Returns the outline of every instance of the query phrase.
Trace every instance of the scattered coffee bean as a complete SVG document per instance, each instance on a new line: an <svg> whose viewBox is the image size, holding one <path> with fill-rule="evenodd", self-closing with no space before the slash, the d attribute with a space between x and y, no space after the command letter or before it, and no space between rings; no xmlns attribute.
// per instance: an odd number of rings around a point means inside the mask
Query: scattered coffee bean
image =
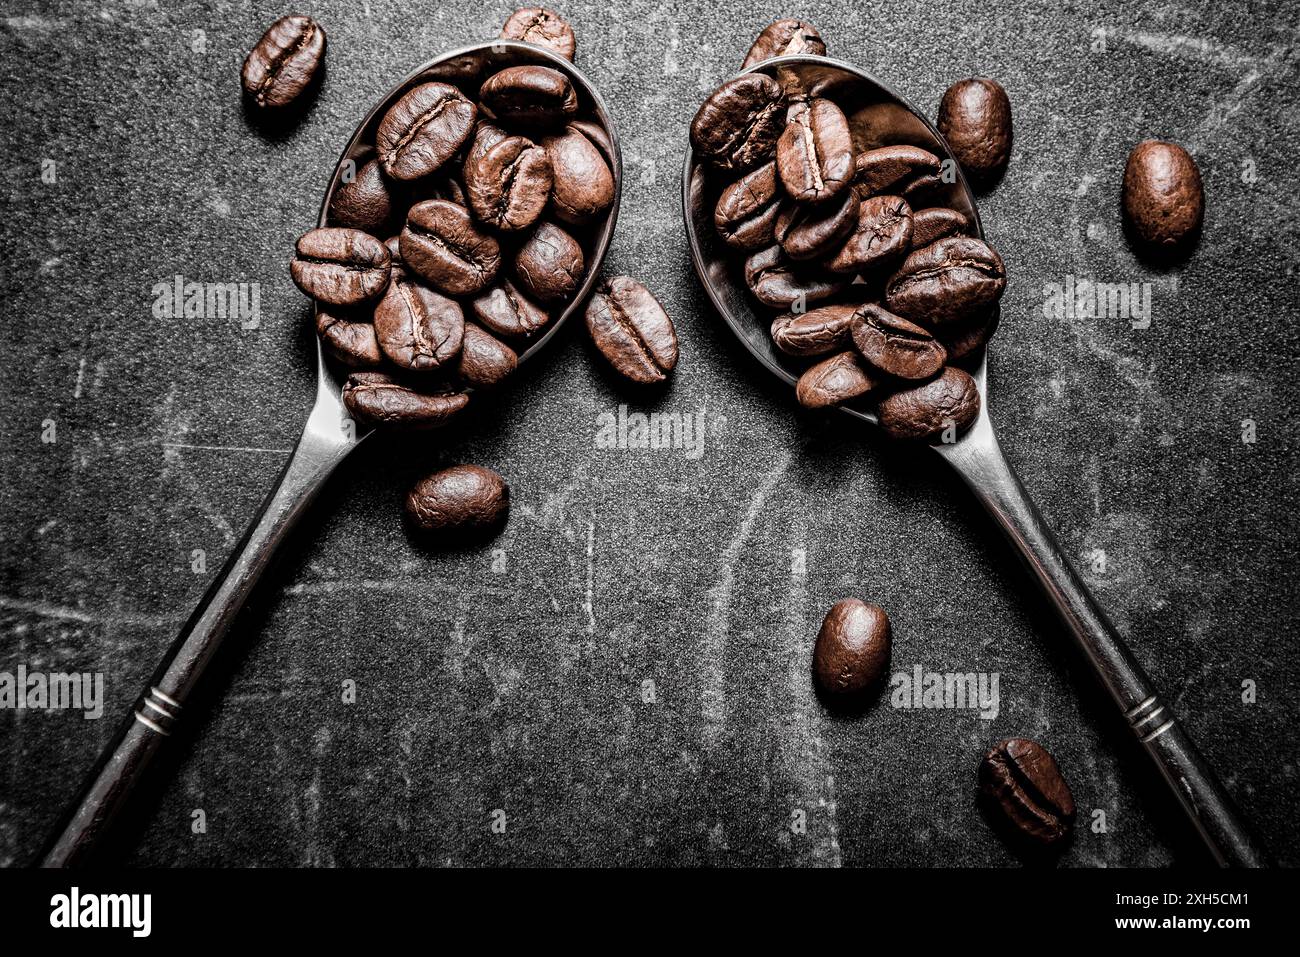
<svg viewBox="0 0 1300 957"><path fill-rule="evenodd" d="M287 108L315 86L322 71L326 49L326 36L324 30L311 17L296 15L282 17L274 22L249 53L243 63L241 78L243 89L250 102L260 109L273 110Z"/></svg>
<svg viewBox="0 0 1300 957"><path fill-rule="evenodd" d="M613 204L616 190L612 172L599 147L578 127L571 125L562 133L544 138L542 144L553 172L553 186L551 200L555 214L563 222L574 225L586 225L603 216Z"/></svg>
<svg viewBox="0 0 1300 957"><path fill-rule="evenodd" d="M744 70L760 62L777 57L802 54L825 56L826 45L814 26L802 20L784 18L773 22L762 31L751 47L743 63Z"/></svg>
<svg viewBox="0 0 1300 957"><path fill-rule="evenodd" d="M886 285L886 306L893 312L933 329L970 318L991 308L1001 296L1006 284L1005 268L1000 256L986 243L973 237L953 236L938 241L909 255Z"/></svg>
<svg viewBox="0 0 1300 957"><path fill-rule="evenodd" d="M780 244L786 255L793 260L806 260L824 258L839 248L859 224L860 203L856 194L851 190L845 190L840 198L819 206L803 204L789 204L782 209L775 222L773 236Z"/></svg>
<svg viewBox="0 0 1300 957"><path fill-rule="evenodd" d="M365 233L354 229L328 227L310 230L297 240L295 256L290 266L291 277L305 294L327 305L349 307L371 300L381 294L389 282L391 263L387 249L380 241Z"/></svg>
<svg viewBox="0 0 1300 957"><path fill-rule="evenodd" d="M413 430L435 428L443 424L468 404L469 396L462 392L428 393L418 392L381 372L357 372L349 376L342 390L344 403L350 414L359 421L376 427L409 429Z"/></svg>
<svg viewBox="0 0 1300 957"><path fill-rule="evenodd" d="M350 368L371 368L382 365L383 359L372 322L352 318L322 308L317 310L316 319L317 331L327 351L342 364Z"/></svg>
<svg viewBox="0 0 1300 957"><path fill-rule="evenodd" d="M771 159L784 127L786 106L781 85L764 74L746 74L726 82L704 102L693 119L690 132L692 147L703 160L723 170L744 172Z"/></svg>
<svg viewBox="0 0 1300 957"><path fill-rule="evenodd" d="M472 301L471 307L477 320L492 332L509 337L525 337L545 326L550 318L546 310L531 301L507 278L501 280Z"/></svg>
<svg viewBox="0 0 1300 957"><path fill-rule="evenodd" d="M771 335L778 348L790 355L806 357L822 356L833 351L841 350L850 343L851 326L858 308L847 303L820 307L804 313L788 313L778 317L772 324Z"/></svg>
<svg viewBox="0 0 1300 957"><path fill-rule="evenodd" d="M947 366L939 376L925 383L888 395L879 402L877 412L881 428L892 437L913 440L928 440L943 436L951 428L953 437L964 432L977 418L980 407L980 396L974 379L962 369Z"/></svg>
<svg viewBox="0 0 1300 957"><path fill-rule="evenodd" d="M1124 214L1134 237L1145 247L1164 252L1176 252L1193 241L1201 229L1204 211L1204 196L1201 174L1195 162L1183 147L1169 142L1147 140L1138 144L1129 155L1124 172L1122 189Z"/></svg>
<svg viewBox="0 0 1300 957"><path fill-rule="evenodd" d="M516 275L526 291L544 302L553 302L573 295L580 283L585 268L582 248L573 237L557 226L548 222L542 222L517 251L514 262Z"/></svg>
<svg viewBox="0 0 1300 957"><path fill-rule="evenodd" d="M965 215L956 210L945 207L932 207L913 211L912 249L920 249L948 236L969 234L971 228L969 220Z"/></svg>
<svg viewBox="0 0 1300 957"><path fill-rule="evenodd" d="M872 367L895 377L911 380L926 379L938 372L946 361L946 350L927 330L874 304L867 304L858 309L851 324L850 331L855 348Z"/></svg>
<svg viewBox="0 0 1300 957"><path fill-rule="evenodd" d="M776 154L778 172L788 195L798 202L821 203L828 201L847 188L854 178L854 158L847 119L839 107L828 99L814 98L810 102L793 107L787 124L778 141Z"/></svg>
<svg viewBox="0 0 1300 957"><path fill-rule="evenodd" d="M992 79L979 78L959 81L948 88L940 103L937 126L947 141L953 156L972 180L978 183L990 182L1003 172L1009 159L1012 140L1012 119L1010 102L1002 86Z"/></svg>
<svg viewBox="0 0 1300 957"><path fill-rule="evenodd" d="M546 8L531 7L516 10L507 20L500 33L501 37L535 44L549 49L570 61L575 60L576 40L572 27L558 14Z"/></svg>
<svg viewBox="0 0 1300 957"><path fill-rule="evenodd" d="M520 230L532 225L542 213L551 195L553 177L548 151L522 136L508 136L492 146L481 155L467 159L464 166L465 187L470 207L479 221L502 231L510 232Z"/></svg>
<svg viewBox="0 0 1300 957"><path fill-rule="evenodd" d="M351 181L344 181L333 194L329 208L328 219L329 225L357 229L375 236L384 234L392 216L392 203L387 185L377 161L372 159L358 167Z"/></svg>
<svg viewBox="0 0 1300 957"><path fill-rule="evenodd" d="M477 112L477 107L454 86L438 82L429 82L415 87L402 96L385 114L378 127L376 138L379 160L385 174L397 180L409 181L433 174L458 152L474 128Z"/></svg>
<svg viewBox="0 0 1300 957"><path fill-rule="evenodd" d="M1076 812L1073 796L1054 758L1041 744L1024 738L1010 738L1000 742L986 753L980 764L978 777L981 794L991 810L998 815L1013 829L1012 833L1040 847L1058 846L1067 840L1072 833Z"/></svg>
<svg viewBox="0 0 1300 957"><path fill-rule="evenodd" d="M665 310L644 285L627 276L618 276L603 283L591 298L586 310L586 323L593 342L618 373L634 382L645 384L663 381L676 365L678 358L678 343L673 325Z"/></svg>
<svg viewBox="0 0 1300 957"><path fill-rule="evenodd" d="M774 230L781 204L781 193L778 185L775 162L769 162L746 174L723 190L715 209L714 220L716 229L725 242L739 249L752 250L771 245L774 240Z"/></svg>
<svg viewBox="0 0 1300 957"><path fill-rule="evenodd" d="M887 615L880 606L857 599L844 599L831 606L816 637L813 654L813 670L819 688L833 703L859 702L865 693L879 686L888 668L893 631Z"/></svg>
<svg viewBox="0 0 1300 957"><path fill-rule="evenodd" d="M468 210L453 203L442 200L428 200L415 204L408 213L406 225L399 238L403 265L443 292L456 296L477 293L494 280L500 265L501 251L497 239L477 228Z"/></svg>
<svg viewBox="0 0 1300 957"><path fill-rule="evenodd" d="M909 252L912 235L912 214L909 204L902 197L885 195L873 197L861 202L853 231L839 251L827 263L827 268L836 273L862 273L885 270L897 264Z"/></svg>
<svg viewBox="0 0 1300 957"><path fill-rule="evenodd" d="M374 329L380 347L386 357L399 367L416 371L426 371L438 368L456 357L461 349L464 330L463 312L456 302L403 275L393 280L374 312Z"/></svg>
<svg viewBox="0 0 1300 957"><path fill-rule="evenodd" d="M485 388L497 385L514 371L518 363L518 358L514 350L473 323L465 323L463 342L457 368L460 379L470 385Z"/></svg>
<svg viewBox="0 0 1300 957"><path fill-rule="evenodd" d="M493 75L482 85L479 95L484 105L502 122L528 128L549 129L562 128L578 111L579 106L576 91L566 75L550 67L527 65L507 68Z"/></svg>
<svg viewBox="0 0 1300 957"><path fill-rule="evenodd" d="M806 408L815 409L836 405L861 396L877 387L878 381L869 374L855 351L847 350L822 361L805 371L797 382L796 391L797 401Z"/></svg>
<svg viewBox="0 0 1300 957"><path fill-rule="evenodd" d="M438 471L417 482L409 492L405 504L405 511L411 522L420 530L444 532L478 532L496 528L506 517L509 505L509 489L501 476L490 469L469 465L460 465Z"/></svg>

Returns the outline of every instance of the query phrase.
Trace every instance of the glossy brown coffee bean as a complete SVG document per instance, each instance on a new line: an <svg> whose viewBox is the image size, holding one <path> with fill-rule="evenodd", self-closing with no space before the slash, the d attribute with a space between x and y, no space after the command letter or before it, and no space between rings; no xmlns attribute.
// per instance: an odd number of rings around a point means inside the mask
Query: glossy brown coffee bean
<svg viewBox="0 0 1300 957"><path fill-rule="evenodd" d="M848 123L844 114L830 99L814 98L792 111L786 127L779 139L776 152L778 173L788 195L798 202L815 203L827 202L849 187L854 177L854 159Z"/></svg>
<svg viewBox="0 0 1300 957"><path fill-rule="evenodd" d="M856 194L851 190L845 190L839 198L818 206L790 203L782 209L776 220L773 235L787 256L795 261L822 258L834 252L858 226L860 205Z"/></svg>
<svg viewBox="0 0 1300 957"><path fill-rule="evenodd" d="M913 228L911 245L913 250L922 248L944 238L957 235L969 235L971 228L970 220L957 210L946 207L932 207L913 211Z"/></svg>
<svg viewBox="0 0 1300 957"><path fill-rule="evenodd" d="M282 17L274 22L249 53L243 63L241 79L245 97L260 110L275 110L291 106L316 85L323 70L327 42L324 30L311 17L296 15Z"/></svg>
<svg viewBox="0 0 1300 957"><path fill-rule="evenodd" d="M580 245L565 231L549 222L542 222L529 236L516 252L514 263L515 273L523 290L542 302L554 302L572 296L581 283L585 270L584 256Z"/></svg>
<svg viewBox="0 0 1300 957"><path fill-rule="evenodd" d="M980 398L976 384L970 375L963 370L949 366L937 377L920 385L891 394L881 400L877 409L880 427L895 439L928 440L959 436L976 420L980 407Z"/></svg>
<svg viewBox="0 0 1300 957"><path fill-rule="evenodd" d="M1010 738L1000 742L986 753L980 764L978 776L981 795L988 808L1010 827L1012 834L1039 847L1053 847L1064 843L1071 835L1076 815L1076 806L1070 789L1053 757L1043 746L1031 740L1020 738Z"/></svg>
<svg viewBox="0 0 1300 957"><path fill-rule="evenodd" d="M373 299L382 293L388 284L391 268L390 256L383 243L366 233L353 229L327 227L310 230L297 240L295 256L290 266L291 276L302 292L319 302L334 306L351 307Z"/></svg>
<svg viewBox="0 0 1300 957"><path fill-rule="evenodd" d="M960 164L964 172L975 182L986 182L994 179L1004 171L1010 156L1012 140L1012 120L1010 103L1003 86L986 77L959 81L948 88L939 105L937 125L949 145L952 157Z"/></svg>
<svg viewBox="0 0 1300 957"><path fill-rule="evenodd" d="M524 136L509 136L492 146L480 156L468 158L464 165L465 188L470 207L479 221L504 232L518 231L532 225L542 213L549 199L553 181L551 164L547 151Z"/></svg>
<svg viewBox="0 0 1300 957"><path fill-rule="evenodd" d="M858 308L850 328L853 344L860 354L872 367L895 377L911 380L926 379L938 372L946 360L946 350L927 330L874 304L868 304Z"/></svg>
<svg viewBox="0 0 1300 957"><path fill-rule="evenodd" d="M516 10L507 20L500 33L503 38L522 41L545 47L570 61L575 60L576 38L572 27L557 13L546 8L530 7Z"/></svg>
<svg viewBox="0 0 1300 957"><path fill-rule="evenodd" d="M511 374L517 368L518 358L514 350L480 327L472 323L465 323L463 343L457 365L457 373L461 381L473 386L485 388L496 385Z"/></svg>
<svg viewBox="0 0 1300 957"><path fill-rule="evenodd" d="M563 133L543 138L542 143L553 171L552 206L557 217L564 222L573 225L584 225L595 222L609 210L615 200L615 185L612 171L599 147L577 127L570 125Z"/></svg>
<svg viewBox="0 0 1300 957"><path fill-rule="evenodd" d="M827 263L827 268L836 273L850 273L885 270L893 267L905 256L911 246L912 218L910 206L902 197L885 195L872 197L861 202L853 230L842 246Z"/></svg>
<svg viewBox="0 0 1300 957"><path fill-rule="evenodd" d="M500 278L496 284L472 300L471 308L477 321L495 334L515 338L528 336L547 325L550 318L546 310L532 301L507 278Z"/></svg>
<svg viewBox="0 0 1300 957"><path fill-rule="evenodd" d="M879 382L865 367L857 353L852 350L846 350L822 361L805 371L797 382L796 397L800 404L807 408L814 409L836 405L861 396L876 388Z"/></svg>
<svg viewBox="0 0 1300 957"><path fill-rule="evenodd" d="M612 171L615 164L615 150L607 130L598 123L590 120L583 120L579 119L571 122L568 127L581 133L598 149Z"/></svg>
<svg viewBox="0 0 1300 957"><path fill-rule="evenodd" d="M774 240L775 223L780 209L782 195L777 178L775 162L769 162L746 174L723 190L714 211L714 223L719 236L729 245L742 250L752 250L771 245Z"/></svg>
<svg viewBox="0 0 1300 957"><path fill-rule="evenodd" d="M394 273L398 272L403 266L400 253L400 235L394 235L385 240L384 244L389 253Z"/></svg>
<svg viewBox="0 0 1300 957"><path fill-rule="evenodd" d="M415 87L402 96L385 114L377 129L376 140L379 161L385 174L397 180L410 181L432 174L456 154L472 132L477 116L477 107L455 87L445 83L429 82Z"/></svg>
<svg viewBox="0 0 1300 957"><path fill-rule="evenodd" d="M480 118L476 123L466 148L466 163L482 156L495 145L513 134L491 120Z"/></svg>
<svg viewBox="0 0 1300 957"><path fill-rule="evenodd" d="M882 194L904 195L909 190L916 190L918 182L928 183L937 177L941 169L940 158L927 150L912 145L898 144L871 149L858 154L855 160L854 189L862 199Z"/></svg>
<svg viewBox="0 0 1300 957"><path fill-rule="evenodd" d="M461 350L464 328L464 320L461 308L455 301L403 275L395 278L375 309L374 328L380 347L387 358L399 367L416 371L426 371L441 367L455 358Z"/></svg>
<svg viewBox="0 0 1300 957"><path fill-rule="evenodd" d="M827 613L815 641L813 655L813 672L819 688L833 703L847 703L859 700L866 693L879 686L888 669L892 640L892 627L887 615L880 606L857 599L846 599L838 602Z"/></svg>
<svg viewBox="0 0 1300 957"><path fill-rule="evenodd" d="M534 65L526 65L506 68L488 78L478 92L485 107L505 125L513 125L531 129L562 129L578 111L579 106L577 94L567 76L556 69Z"/></svg>
<svg viewBox="0 0 1300 957"><path fill-rule="evenodd" d="M804 21L785 17L769 24L760 34L751 47L741 69L747 69L756 64L776 57L801 54L825 56L826 45L815 27Z"/></svg>
<svg viewBox="0 0 1300 957"><path fill-rule="evenodd" d="M383 360L373 325L369 321L320 307L316 314L316 329L327 352L342 364L350 368L372 368L381 365Z"/></svg>
<svg viewBox="0 0 1300 957"><path fill-rule="evenodd" d="M1148 139L1137 145L1129 155L1124 172L1122 189L1124 214L1133 236L1142 245L1158 250L1172 252L1190 244L1201 230L1204 211L1204 194L1200 171L1188 152L1177 144Z"/></svg>
<svg viewBox="0 0 1300 957"><path fill-rule="evenodd" d="M764 74L746 74L722 84L700 107L692 122L690 136L692 147L702 160L720 169L735 172L745 172L771 159L786 122L784 95L781 84Z"/></svg>
<svg viewBox="0 0 1300 957"><path fill-rule="evenodd" d="M400 247L404 266L450 296L461 296L478 292L493 281L500 265L501 253L498 241L477 227L466 209L444 200L426 200L411 207L400 237Z"/></svg>
<svg viewBox="0 0 1300 957"><path fill-rule="evenodd" d="M847 278L829 273L816 264L797 263L787 257L778 244L752 254L746 259L744 269L745 281L751 292L761 303L777 309L790 310L796 307L803 308L829 298L848 286Z"/></svg>
<svg viewBox="0 0 1300 957"><path fill-rule="evenodd" d="M371 160L356 168L350 180L343 181L333 193L327 218L330 225L361 230L375 236L383 236L392 218L393 207L387 184L376 160Z"/></svg>
<svg viewBox="0 0 1300 957"><path fill-rule="evenodd" d="M421 430L439 427L468 404L469 398L466 393L422 393L381 372L358 372L350 375L343 387L342 394L345 406L352 417L366 424L388 429Z"/></svg>
<svg viewBox="0 0 1300 957"><path fill-rule="evenodd" d="M771 326L771 335L778 348L786 354L804 357L822 356L835 351L841 351L851 343L850 329L858 307L850 304L834 304L816 308L804 313L788 313L778 317Z"/></svg>
<svg viewBox="0 0 1300 957"><path fill-rule="evenodd" d="M885 305L890 311L933 329L968 319L987 311L999 300L1006 286L1006 273L1001 257L984 241L970 237L956 236L943 239L910 254L887 283Z"/></svg>
<svg viewBox="0 0 1300 957"><path fill-rule="evenodd" d="M414 526L424 531L449 532L483 531L495 528L506 518L509 505L509 488L498 473L478 466L462 465L441 470L417 482L408 493L405 503L405 513Z"/></svg>
<svg viewBox="0 0 1300 957"><path fill-rule="evenodd" d="M678 343L674 327L665 310L644 285L627 276L617 276L603 283L592 296L585 313L588 332L599 351L622 376L634 382L645 384L663 381L676 365L678 358Z"/></svg>

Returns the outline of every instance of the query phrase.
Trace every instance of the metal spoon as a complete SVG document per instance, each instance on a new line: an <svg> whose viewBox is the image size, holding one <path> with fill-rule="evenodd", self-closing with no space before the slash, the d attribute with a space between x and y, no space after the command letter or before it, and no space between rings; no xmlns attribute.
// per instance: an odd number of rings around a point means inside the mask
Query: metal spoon
<svg viewBox="0 0 1300 957"><path fill-rule="evenodd" d="M1268 862L1264 850L1244 826L1232 802L1171 712L1162 704L1150 682L1069 563L1000 449L988 412L985 354L973 374L983 403L977 420L965 435L953 443L933 445L936 452L954 468L1006 534L1153 761L1218 863L1224 866L1263 866ZM767 331L771 320L760 315L735 266L736 255L717 238L712 223L713 205L723 184L716 174L710 176L688 148L684 164L683 195L685 227L696 271L720 315L750 353L792 388L802 370L776 348ZM871 75L847 63L815 56L788 56L767 61L743 72L794 75L805 90L834 99L849 117L856 136L870 146L901 142L921 146L944 158L950 154L940 134L923 115ZM984 236L972 193L958 170L944 202L968 216L978 236ZM848 405L842 411L874 426L878 420L870 409Z"/></svg>
<svg viewBox="0 0 1300 957"><path fill-rule="evenodd" d="M302 434L274 491L160 664L149 686L92 772L62 826L54 833L39 862L42 867L76 866L87 863L124 808L165 741L185 714L184 706L272 556L336 468L371 432L355 426L342 403L341 388L347 373L327 360L317 341L317 395ZM330 200L351 160L359 166L383 114L409 87L430 80L467 84L468 92L477 93L476 80L508 66L538 63L564 72L573 83L584 111L590 108L609 135L616 199L596 240L583 283L569 306L519 357L520 364L537 354L555 335L586 298L597 279L613 235L621 197L622 165L618 136L599 92L572 63L537 46L514 41L497 40L455 50L428 61L392 88L360 123L340 158L321 207L318 225L324 225Z"/></svg>

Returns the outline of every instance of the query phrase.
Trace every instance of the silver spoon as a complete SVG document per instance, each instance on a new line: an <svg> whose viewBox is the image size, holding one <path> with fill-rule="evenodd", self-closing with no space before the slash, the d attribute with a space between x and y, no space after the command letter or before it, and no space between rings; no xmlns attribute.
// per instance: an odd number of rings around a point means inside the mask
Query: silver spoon
<svg viewBox="0 0 1300 957"><path fill-rule="evenodd" d="M302 434L275 489L161 663L149 685L113 741L104 752L61 828L53 835L39 862L45 868L86 864L121 813L162 746L186 712L183 708L272 556L340 463L372 433L353 424L342 402L341 391L346 372L327 360L317 341L317 395ZM318 225L324 225L330 200L351 160L359 166L383 114L411 86L430 80L468 83L469 92L477 93L473 80L512 65L541 64L563 71L575 85L583 113L590 108L609 135L616 198L589 260L585 279L569 306L519 357L520 364L536 355L556 334L587 297L597 279L614 232L621 197L622 165L619 138L599 92L572 63L538 46L507 40L497 40L455 50L428 61L392 88L360 123L342 154L322 204Z"/></svg>
<svg viewBox="0 0 1300 957"><path fill-rule="evenodd" d="M977 421L958 441L932 447L954 468L1006 534L1148 754L1218 863L1224 866L1263 866L1268 862L1264 850L1244 826L1231 800L1170 710L1163 705L1150 682L1070 564L1001 451L988 412L985 353L973 374L982 400ZM794 387L801 369L775 347L768 332L770 321L759 314L735 267L736 254L717 238L712 223L713 206L723 183L695 160L688 146L683 173L684 220L693 261L701 281L722 318L749 352L789 386ZM769 60L743 72L794 73L805 90L831 97L848 114L853 131L870 145L905 143L921 146L944 158L950 154L941 136L923 115L865 71L835 59L800 55ZM984 235L972 193L959 171L945 198L946 204L966 214L980 237ZM843 412L876 426L875 412L849 404Z"/></svg>

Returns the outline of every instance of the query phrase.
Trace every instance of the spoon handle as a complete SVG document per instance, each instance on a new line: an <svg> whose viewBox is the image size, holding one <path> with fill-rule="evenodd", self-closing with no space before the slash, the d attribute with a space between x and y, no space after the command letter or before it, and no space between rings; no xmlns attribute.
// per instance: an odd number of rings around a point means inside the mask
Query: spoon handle
<svg viewBox="0 0 1300 957"><path fill-rule="evenodd" d="M959 442L934 447L958 472L1010 540L1095 671L1219 865L1227 867L1259 867L1268 865L1268 855L1247 829L1233 803L1174 715L1160 700L1151 683L1070 564L1004 456L985 410L974 426Z"/></svg>
<svg viewBox="0 0 1300 957"><path fill-rule="evenodd" d="M185 711L185 704L274 553L329 476L356 443L353 433L343 427L337 398L324 394L319 396L298 443L274 491L269 495L260 513L166 654L150 683L84 783L79 796L37 861L40 867L78 867L93 861L96 853Z"/></svg>

